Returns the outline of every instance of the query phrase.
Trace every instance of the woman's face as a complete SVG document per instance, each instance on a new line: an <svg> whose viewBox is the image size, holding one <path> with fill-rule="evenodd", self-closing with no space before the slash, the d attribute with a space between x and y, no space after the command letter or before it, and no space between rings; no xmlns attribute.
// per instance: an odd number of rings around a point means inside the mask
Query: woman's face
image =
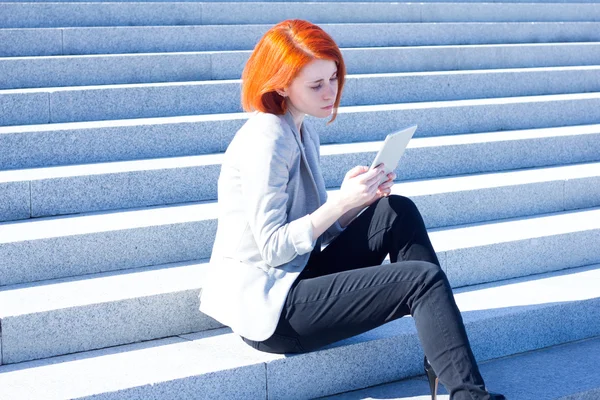
<svg viewBox="0 0 600 400"><path fill-rule="evenodd" d="M325 118L331 115L338 91L337 70L337 66L335 62L330 60L315 59L303 67L297 76L283 92L287 97L288 105L293 115L307 114L319 118Z"/></svg>

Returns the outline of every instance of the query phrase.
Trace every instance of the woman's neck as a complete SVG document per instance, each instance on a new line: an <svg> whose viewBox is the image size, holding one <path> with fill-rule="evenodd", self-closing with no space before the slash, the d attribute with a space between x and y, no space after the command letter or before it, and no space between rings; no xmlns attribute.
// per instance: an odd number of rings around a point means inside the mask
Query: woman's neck
<svg viewBox="0 0 600 400"><path fill-rule="evenodd" d="M296 109L288 102L288 109L290 112L294 121L294 123L299 133L301 132L301 128L303 121L305 117L305 114L301 112Z"/></svg>

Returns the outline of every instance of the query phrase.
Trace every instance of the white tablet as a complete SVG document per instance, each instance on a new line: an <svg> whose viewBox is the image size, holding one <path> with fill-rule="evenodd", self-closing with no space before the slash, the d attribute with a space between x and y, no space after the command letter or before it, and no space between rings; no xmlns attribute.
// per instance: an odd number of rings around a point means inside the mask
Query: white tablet
<svg viewBox="0 0 600 400"><path fill-rule="evenodd" d="M375 158L370 168L371 170L383 162L385 165L385 175L382 179L381 183L388 179L387 174L395 170L409 142L417 128L417 124L409 127L392 133L387 135L381 148Z"/></svg>

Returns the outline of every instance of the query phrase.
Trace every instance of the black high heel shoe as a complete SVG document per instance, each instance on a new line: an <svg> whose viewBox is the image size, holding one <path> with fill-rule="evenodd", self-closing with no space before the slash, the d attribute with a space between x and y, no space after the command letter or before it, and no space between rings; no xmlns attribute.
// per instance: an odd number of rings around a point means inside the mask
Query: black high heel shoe
<svg viewBox="0 0 600 400"><path fill-rule="evenodd" d="M431 392L432 400L436 400L437 396L437 392L439 381L439 380L434 371L426 356L424 358L424 370L427 376Z"/></svg>
<svg viewBox="0 0 600 400"><path fill-rule="evenodd" d="M432 400L437 400L437 391L439 383L439 379L436 375L433 369L426 356L424 358L424 370L427 376L431 392ZM506 400L505 396L501 394L498 394L490 392L489 393L491 396L492 400Z"/></svg>

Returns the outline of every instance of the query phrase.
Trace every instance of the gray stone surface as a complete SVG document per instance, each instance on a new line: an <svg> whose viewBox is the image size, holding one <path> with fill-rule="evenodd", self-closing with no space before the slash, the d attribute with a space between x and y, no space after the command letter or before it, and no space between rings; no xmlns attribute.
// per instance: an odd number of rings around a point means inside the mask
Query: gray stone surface
<svg viewBox="0 0 600 400"><path fill-rule="evenodd" d="M561 67L549 69L527 69L496 71L468 71L408 73L380 76L358 76L348 78L341 106L403 103L429 101L441 101L501 97L510 97L568 93L579 93L600 91L600 67Z"/></svg>
<svg viewBox="0 0 600 400"><path fill-rule="evenodd" d="M216 228L216 220L196 221L190 216L190 222L134 228L112 231L102 231L86 234L67 235L26 241L0 243L0 286L19 283L139 267L206 258L210 256Z"/></svg>
<svg viewBox="0 0 600 400"><path fill-rule="evenodd" d="M14 95L21 102L37 111L32 118L34 123L47 116L47 105L42 102L50 98L50 121L55 123L134 118L140 118L217 113L233 113L242 111L239 98L240 82L232 81L180 83L165 83L67 88L58 90L46 89L26 89L3 92L9 102ZM563 67L548 69L535 69L496 71L407 73L388 76L364 76L348 78L341 105L346 106L441 101L501 97L534 96L541 95L600 91L600 67ZM5 125L19 123L12 120L9 112ZM23 118L21 124L31 123Z"/></svg>
<svg viewBox="0 0 600 400"><path fill-rule="evenodd" d="M49 105L49 97L48 93L38 92L15 91L9 90L7 91L0 91L0 126L34 124L42 124L50 122Z"/></svg>
<svg viewBox="0 0 600 400"><path fill-rule="evenodd" d="M0 89L55 87L109 84L125 84L155 82L190 81L207 80L211 79L211 54L205 53L185 54L173 53L175 54L147 54L96 56L75 56L23 58L6 58L0 59Z"/></svg>
<svg viewBox="0 0 600 400"><path fill-rule="evenodd" d="M523 240L516 240L503 243L445 251L446 259L445 267L448 278L454 287L506 279L511 277L541 273L596 263L600 261L600 254L596 251L600 245L600 227L594 229L557 235L543 235ZM565 251L560 249L570 249Z"/></svg>
<svg viewBox="0 0 600 400"><path fill-rule="evenodd" d="M562 397L558 400L597 400L600 396L600 388L595 388L593 389L575 394Z"/></svg>
<svg viewBox="0 0 600 400"><path fill-rule="evenodd" d="M600 61L600 55L595 49L600 44L594 43L522 43L520 44L506 44L466 46L427 46L407 47L342 49L345 62L349 74L408 72L440 71L506 68L521 68L534 67L599 65ZM238 78L241 73L241 68L237 76L232 75L227 78Z"/></svg>
<svg viewBox="0 0 600 400"><path fill-rule="evenodd" d="M594 207L593 203L597 203L600 198L600 178L590 178L588 179L579 179L567 180L565 183L565 208L570 209Z"/></svg>
<svg viewBox="0 0 600 400"><path fill-rule="evenodd" d="M243 348L232 346L233 340L219 340L223 347L216 347L209 337L200 344L181 338L173 337L164 339L25 363L3 366L1 380L4 394L10 398L33 398L56 399L74 398L97 399L182 399L217 399L246 398L251 399L266 398L265 371L264 364L257 362L256 355L243 353Z"/></svg>
<svg viewBox="0 0 600 400"><path fill-rule="evenodd" d="M209 80L214 79L239 79L251 51L240 51L180 53L73 56L42 58L0 58L0 89L90 85ZM436 46L342 49L348 74L441 71L473 69L514 68L600 65L600 43L543 43L537 44L459 46Z"/></svg>
<svg viewBox="0 0 600 400"><path fill-rule="evenodd" d="M456 136L456 140L436 143L415 138L411 143L414 147L407 148L396 170L397 178L400 181L478 173L556 165L598 160L598 156L591 153L600 154L600 144L595 144L599 135L575 135L526 137L515 131L502 133L505 139L492 138L493 133L461 136ZM377 151L364 151L340 154L329 154L330 150L321 146L321 162L324 179L327 187L339 187L346 172L355 165L370 165Z"/></svg>
<svg viewBox="0 0 600 400"><path fill-rule="evenodd" d="M175 286L169 282L160 287L159 282L152 282L150 278L170 278L167 272L174 272L173 277L196 278L195 274L182 274L178 270L195 268L191 265L162 271L149 268L53 281L47 284L48 288L32 285L11 286L11 291L22 291L22 298L0 291L0 297L13 304L6 304L2 317L2 335L4 346L1 363L8 364L130 343L222 327L220 323L199 312L198 286L201 282L188 281L179 283L180 290L169 288ZM41 304L46 299L49 309L32 308L8 312L18 301L24 304L35 303L30 297L38 297ZM147 294L131 295L140 291L137 287L132 287L128 292L127 285L147 285ZM76 287L79 282L82 287L81 292L70 288L69 284ZM84 292L87 286L90 296L86 299ZM199 264L196 268L202 268L204 264ZM185 289L191 285L195 289Z"/></svg>
<svg viewBox="0 0 600 400"><path fill-rule="evenodd" d="M534 41L557 42L579 42L600 41L599 22L541 22L539 23L500 23L496 24L482 23L427 23L377 24L377 30L373 24L322 24L323 28L334 38L340 47L368 47L420 45L427 45L524 43ZM210 50L251 50L270 25L260 25L230 26L217 26L128 27L62 28L48 28L48 31L63 31L63 54L96 54L119 53L161 52ZM19 46L20 53L11 55L33 54L27 46ZM12 35L11 30L6 30L6 35Z"/></svg>
<svg viewBox="0 0 600 400"><path fill-rule="evenodd" d="M394 321L396 332L388 327L383 327L391 337L368 341L370 336L366 334L338 344L340 346L313 353L294 355L267 363L267 386L270 399L304 399L317 397L350 389L363 387L389 381L419 373L419 367L422 362L422 353L412 319ZM373 368L372 360L377 360L378 368Z"/></svg>
<svg viewBox="0 0 600 400"><path fill-rule="evenodd" d="M134 86L102 87L53 91L50 95L50 109L52 122L64 122L106 120L130 118L144 118L166 116L203 114L241 111L239 96L239 82L201 82L199 83L170 83Z"/></svg>
<svg viewBox="0 0 600 400"><path fill-rule="evenodd" d="M490 390L504 394L508 399L531 400L597 400L599 392L600 371L596 367L600 354L600 338L593 338L566 344L560 345L480 363L480 370ZM333 400L384 399L394 400L425 399L430 398L428 385L424 376L323 398ZM447 394L437 397L441 400L448 400L447 392L441 384L438 393Z"/></svg>
<svg viewBox="0 0 600 400"><path fill-rule="evenodd" d="M113 2L115 3L87 3L81 4L55 3L51 4L39 3L28 4L10 3L0 3L0 28L30 28L112 26L159 25L197 25L202 24L202 3L183 3L176 2L143 4L138 3Z"/></svg>
<svg viewBox="0 0 600 400"><path fill-rule="evenodd" d="M220 164L199 166L116 173L93 174L31 181L31 195L32 213L33 217L71 214L86 212L178 203L191 202L214 199L217 191L217 180L220 170Z"/></svg>
<svg viewBox="0 0 600 400"><path fill-rule="evenodd" d="M41 56L58 55L63 54L62 32L58 29L0 29L0 57L25 56Z"/></svg>
<svg viewBox="0 0 600 400"><path fill-rule="evenodd" d="M427 226L431 228L494 220L561 211L563 210L563 188L564 182L556 182L533 183L529 184L467 191L460 191L433 195L415 196L409 196L418 207ZM600 199L596 199L596 205L600 206Z"/></svg>
<svg viewBox="0 0 600 400"><path fill-rule="evenodd" d="M379 23L418 22L494 22L543 21L600 21L600 8L595 4L585 4L577 7L561 4L481 4L435 3L426 4L410 3L381 3L375 7L371 4L348 4L341 7L334 3L317 4L289 3L276 5L269 3L241 4L233 6L229 3L206 3L203 8L203 24L254 24L258 23L273 24L285 19L294 18L305 19L317 24L330 23Z"/></svg>
<svg viewBox="0 0 600 400"><path fill-rule="evenodd" d="M274 24L285 19L296 18L308 20L318 24L329 23L388 23L411 22L522 22L545 21L600 21L600 7L595 4L584 4L574 7L564 4L484 4L436 3L424 4L400 3L382 3L375 7L367 3L350 3L341 7L334 3L276 3L262 2L250 4L212 3L165 3L157 2L147 5L132 3L103 3L65 4L60 2L55 4L35 3L30 5L16 3L0 4L0 28L28 28L110 26L165 25L269 24Z"/></svg>
<svg viewBox="0 0 600 400"><path fill-rule="evenodd" d="M323 121L310 118L323 143L336 143L359 142L373 140L383 140L387 134L403 127L415 124L419 126L414 137L422 137L503 130L542 128L572 125L595 124L600 120L600 95L593 93L572 95L561 95L526 97L503 99L466 100L462 101L352 107L341 109L335 122L328 126Z"/></svg>
<svg viewBox="0 0 600 400"><path fill-rule="evenodd" d="M3 172L5 177L27 186L31 201L31 217L37 217L208 200L217 200L217 183L221 159L212 156L198 157L193 156L174 159L148 160L118 164L111 163L94 166L76 166L38 171L30 174ZM586 134L543 137L537 139L519 138L507 132L505 141L492 140L492 134L481 134L481 142L474 140L461 142L458 138L453 146L441 145L429 147L424 143L427 139L414 139L415 146L407 150L396 171L398 181L516 169L586 161L589 151L597 149L593 156L597 159L600 152L600 140L590 145L596 135ZM527 209L531 214L558 211L565 209L579 208L571 199L577 198L578 188L586 195L587 206L599 205L600 197L594 195L594 186L585 186L598 180L596 172L590 172L590 177L563 197L563 178L556 179L554 183L534 184L524 188L504 183L498 189L487 189L479 194L470 187L468 191L423 197L424 213L429 215L432 226L442 226L452 223L465 223L486 220L493 216L498 218L520 216ZM376 151L370 151L336 154L334 146L322 148L321 154L322 168L326 187L338 188L346 172L356 165L369 165ZM474 196L470 211L456 205L470 203L469 196ZM570 148L568 158L563 155L563 148ZM497 198L505 198L506 202L498 203Z"/></svg>
<svg viewBox="0 0 600 400"><path fill-rule="evenodd" d="M0 182L0 230L1 228L1 221L10 221L30 218L31 214L30 201L30 186L28 182Z"/></svg>
<svg viewBox="0 0 600 400"><path fill-rule="evenodd" d="M176 26L164 27L160 26L136 27L117 27L75 28L64 29L64 54L96 54L191 51L222 50L247 50L252 49L258 40L271 27L263 25L247 25L242 27L234 26Z"/></svg>
<svg viewBox="0 0 600 400"><path fill-rule="evenodd" d="M198 290L184 293L173 293L104 304L91 305L74 310L64 309L38 314L23 315L15 317L6 317L2 319L3 335L3 363L7 364L130 343L215 328L222 326L197 311L198 307Z"/></svg>
<svg viewBox="0 0 600 400"><path fill-rule="evenodd" d="M96 122L25 127L0 127L0 144L6 151L0 161L0 169L10 169L177 156L223 152L237 130L245 122L246 114L216 116L197 116L155 119ZM550 126L577 123L577 119L599 120L600 101L588 95L571 98L577 107L572 107L563 99L551 101L544 97L528 99L520 107L495 100L482 100L467 104L460 102L443 106L437 103L424 107L399 107L393 112L372 111L368 114L354 111L341 114L336 122L325 128L322 121L312 119L313 127L319 131L323 154L327 151L325 145L335 142L344 143L369 140L382 140L388 132L416 122L420 125L414 137L446 135L460 132L460 126L451 124L455 118L467 119L475 132L505 130L507 125L516 128L540 125ZM550 130L555 133L550 135L542 130L528 133L527 140L515 140L521 133L506 132L507 139L493 142L482 137L481 143L464 144L459 143L408 149L397 172L400 179L492 171L501 164L506 168L520 168L565 163L596 161L600 152L599 127L563 127ZM323 172L327 186L337 186L341 182L340 167L331 162L346 162L371 163L370 155L365 152L322 157ZM510 113L518 110L520 118ZM533 147L543 151L529 152ZM422 172L413 175L412 169ZM584 130L586 135L578 135Z"/></svg>
<svg viewBox="0 0 600 400"><path fill-rule="evenodd" d="M490 0L486 3L595 3L595 0L551 0L553 1L545 0ZM371 3L379 3L382 1L380 0L308 0L304 3L312 3L316 2L321 3L355 3L357 2L362 3L366 2ZM442 3L448 1L434 0L423 0L422 3ZM212 3L214 2L218 3L223 2L223 0L207 0L202 2ZM482 0L465 0L461 2L474 3L478 3ZM57 2L54 0L38 0L34 1L43 3L48 2ZM264 0L261 2L281 2L281 0ZM241 0L240 3L251 2L256 2L256 0ZM166 2L170 0L154 0L150 2ZM16 0L13 2L29 2L29 0ZM74 2L89 2L89 0L77 0ZM147 2L147 0L135 0L132 2ZM195 2L198 0L184 0L184 2ZM60 2L64 2L68 0L60 0ZM93 0L93 2L100 1L102 0Z"/></svg>
<svg viewBox="0 0 600 400"><path fill-rule="evenodd" d="M245 121L246 117L242 115L243 119L233 119L208 121L201 117L183 117L158 119L94 122L75 124L58 124L29 127L7 128L0 128L0 145L3 149L3 156L0 160L0 169L11 169L130 160L164 157L187 156L223 152L234 134Z"/></svg>
<svg viewBox="0 0 600 400"><path fill-rule="evenodd" d="M170 362L176 354L181 354L178 344L172 351L168 346L178 343L174 337L171 342L156 341L70 356L5 366L0 369L0 382L8 394L25 393L14 390L34 390L41 385L27 386L28 381L44 382L44 389L52 393L60 387L63 398L75 398L78 390L83 390L77 385L64 385L56 374L60 372L71 379L73 372L67 373L72 367L84 371L101 368L99 379L86 382L85 390L94 392L104 385L102 392L111 398L118 398L115 391L124 391L119 395L127 395L127 391L150 390L152 382L170 382L175 378L171 374L190 369L188 362L192 360L196 370L181 377L194 380L206 377L218 378L240 368L259 365L263 368L262 376L253 375L253 379L264 380L266 375L269 398L306 398L337 393L345 389L363 387L413 376L421 373L422 354L412 319L405 317L391 322L373 330L332 344L312 353L295 355L276 355L258 352L249 347L226 328L181 336L191 347L185 346L187 354L194 355L193 359L180 359L177 369ZM594 284L599 271L596 265L572 270L456 290L457 302L462 312L475 355L479 361L506 356L553 345L600 335L600 325L587 323L600 317L599 299ZM168 365L148 371L136 362L145 357L159 358ZM119 374L122 368L138 366L121 379L112 378L112 374ZM147 397L156 392L159 399L163 395L160 386L151 391L143 392ZM377 359L379 368L372 368L372 359ZM110 354L120 354L119 361ZM76 361L90 359L89 364ZM493 376L487 382L497 382ZM104 355L94 360L93 355ZM163 354L154 354L154 348Z"/></svg>

